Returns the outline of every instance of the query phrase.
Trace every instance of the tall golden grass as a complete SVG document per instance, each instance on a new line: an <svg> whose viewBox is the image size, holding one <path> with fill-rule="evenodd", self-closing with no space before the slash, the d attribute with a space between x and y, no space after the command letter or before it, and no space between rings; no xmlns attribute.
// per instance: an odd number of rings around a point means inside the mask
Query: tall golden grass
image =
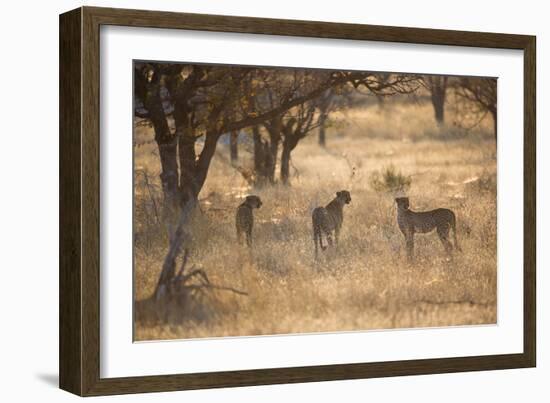
<svg viewBox="0 0 550 403"><path fill-rule="evenodd" d="M496 323L497 276L496 251L496 147L491 132L491 122L485 122L468 132L454 126L438 127L434 124L430 105L387 103L383 109L373 106L354 109L334 116L338 123L329 130L327 150L317 146L315 134L301 142L293 153L292 185L251 189L238 171L227 163L228 150L221 143L200 196L201 211L193 217L189 264L206 271L212 283L245 291L245 296L222 290L212 290L172 306L147 304L157 282L168 242L165 228L159 213L160 203L159 164L150 127L136 127L135 174L134 242L135 338L141 340L322 332L461 325ZM407 193L414 211L448 206L457 214L459 239L463 251L448 259L435 233L416 236L415 263L406 263L403 237L396 224L395 193L373 188L370 178L390 166L411 180ZM311 221L311 212L314 207L327 204L342 189L351 190L352 202L345 209L344 224L338 249L325 252L319 261L314 260ZM234 212L244 196L251 193L259 195L265 204L255 213L254 246L252 250L236 243ZM249 148L245 143L240 148L240 165L245 166L253 164ZM150 186L144 185L146 173Z"/></svg>

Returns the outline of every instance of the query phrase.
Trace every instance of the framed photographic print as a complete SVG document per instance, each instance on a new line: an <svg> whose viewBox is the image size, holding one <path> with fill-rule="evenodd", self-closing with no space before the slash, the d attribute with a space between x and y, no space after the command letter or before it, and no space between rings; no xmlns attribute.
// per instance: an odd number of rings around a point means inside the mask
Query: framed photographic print
<svg viewBox="0 0 550 403"><path fill-rule="evenodd" d="M532 367L536 365L535 224L535 40L533 36L83 7L60 15L60 387L82 396Z"/></svg>

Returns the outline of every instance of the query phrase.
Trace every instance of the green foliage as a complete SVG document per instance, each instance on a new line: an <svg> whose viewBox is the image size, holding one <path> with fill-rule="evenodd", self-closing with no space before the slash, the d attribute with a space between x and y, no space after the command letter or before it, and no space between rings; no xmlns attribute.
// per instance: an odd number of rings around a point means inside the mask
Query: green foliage
<svg viewBox="0 0 550 403"><path fill-rule="evenodd" d="M370 178L370 185L376 192L388 192L392 193L399 192L405 192L410 188L412 181L411 177L403 174L397 170L393 165L384 168L380 171L377 171L372 174Z"/></svg>

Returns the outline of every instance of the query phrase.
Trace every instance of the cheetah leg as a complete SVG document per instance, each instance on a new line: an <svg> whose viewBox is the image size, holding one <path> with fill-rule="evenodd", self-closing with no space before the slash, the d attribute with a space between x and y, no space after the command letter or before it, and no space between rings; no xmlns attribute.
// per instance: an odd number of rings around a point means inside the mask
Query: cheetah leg
<svg viewBox="0 0 550 403"><path fill-rule="evenodd" d="M239 245L242 244L242 232L238 227L237 229L237 240Z"/></svg>
<svg viewBox="0 0 550 403"><path fill-rule="evenodd" d="M251 247L252 245L252 237L251 230L250 230L246 232L246 243L248 247Z"/></svg>
<svg viewBox="0 0 550 403"><path fill-rule="evenodd" d="M318 257L318 248L317 235L314 231L313 242L314 240L314 254L316 260Z"/></svg>
<svg viewBox="0 0 550 403"><path fill-rule="evenodd" d="M322 242L321 233L319 228L314 228L313 235L314 244L315 250L315 257L317 260L318 256L318 249L319 243L322 249L323 247Z"/></svg>
<svg viewBox="0 0 550 403"><path fill-rule="evenodd" d="M333 243L332 235L331 231L327 231L329 232L326 232L326 236L328 245L322 250L324 250L328 247L332 247Z"/></svg>
<svg viewBox="0 0 550 403"><path fill-rule="evenodd" d="M414 259L414 236L413 234L409 234L407 235L406 236L406 240L407 258L410 262L411 261Z"/></svg>
<svg viewBox="0 0 550 403"><path fill-rule="evenodd" d="M450 241L449 240L449 226L439 226L438 228L437 226L437 231L439 238L443 245L447 254L450 255L452 254L452 245Z"/></svg>
<svg viewBox="0 0 550 403"><path fill-rule="evenodd" d="M322 241L323 237L323 231L321 230L319 230L318 237L320 246L322 251L326 250L327 246L325 244L324 246Z"/></svg>

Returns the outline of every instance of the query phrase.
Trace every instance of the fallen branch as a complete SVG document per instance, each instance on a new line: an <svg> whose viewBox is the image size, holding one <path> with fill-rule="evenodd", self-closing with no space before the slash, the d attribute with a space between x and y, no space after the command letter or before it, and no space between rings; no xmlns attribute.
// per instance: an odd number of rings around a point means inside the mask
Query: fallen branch
<svg viewBox="0 0 550 403"><path fill-rule="evenodd" d="M249 293L233 288L234 287L216 285L211 283L205 271L192 266L189 273L185 274L186 265L187 265L189 257L189 253L188 249L185 249L182 263L178 272L169 282L169 286L166 288L171 295L184 295L191 291L197 291L202 292L209 289L224 291L229 291L241 295L247 296ZM189 281L194 278L199 278L199 284L188 284Z"/></svg>
<svg viewBox="0 0 550 403"><path fill-rule="evenodd" d="M246 292L231 287L212 285L214 284L202 284L198 285L185 285L184 288L186 289L180 292L183 293L190 290L197 290L201 291L205 289L212 289L224 291L230 291L239 295L247 296L250 295Z"/></svg>

